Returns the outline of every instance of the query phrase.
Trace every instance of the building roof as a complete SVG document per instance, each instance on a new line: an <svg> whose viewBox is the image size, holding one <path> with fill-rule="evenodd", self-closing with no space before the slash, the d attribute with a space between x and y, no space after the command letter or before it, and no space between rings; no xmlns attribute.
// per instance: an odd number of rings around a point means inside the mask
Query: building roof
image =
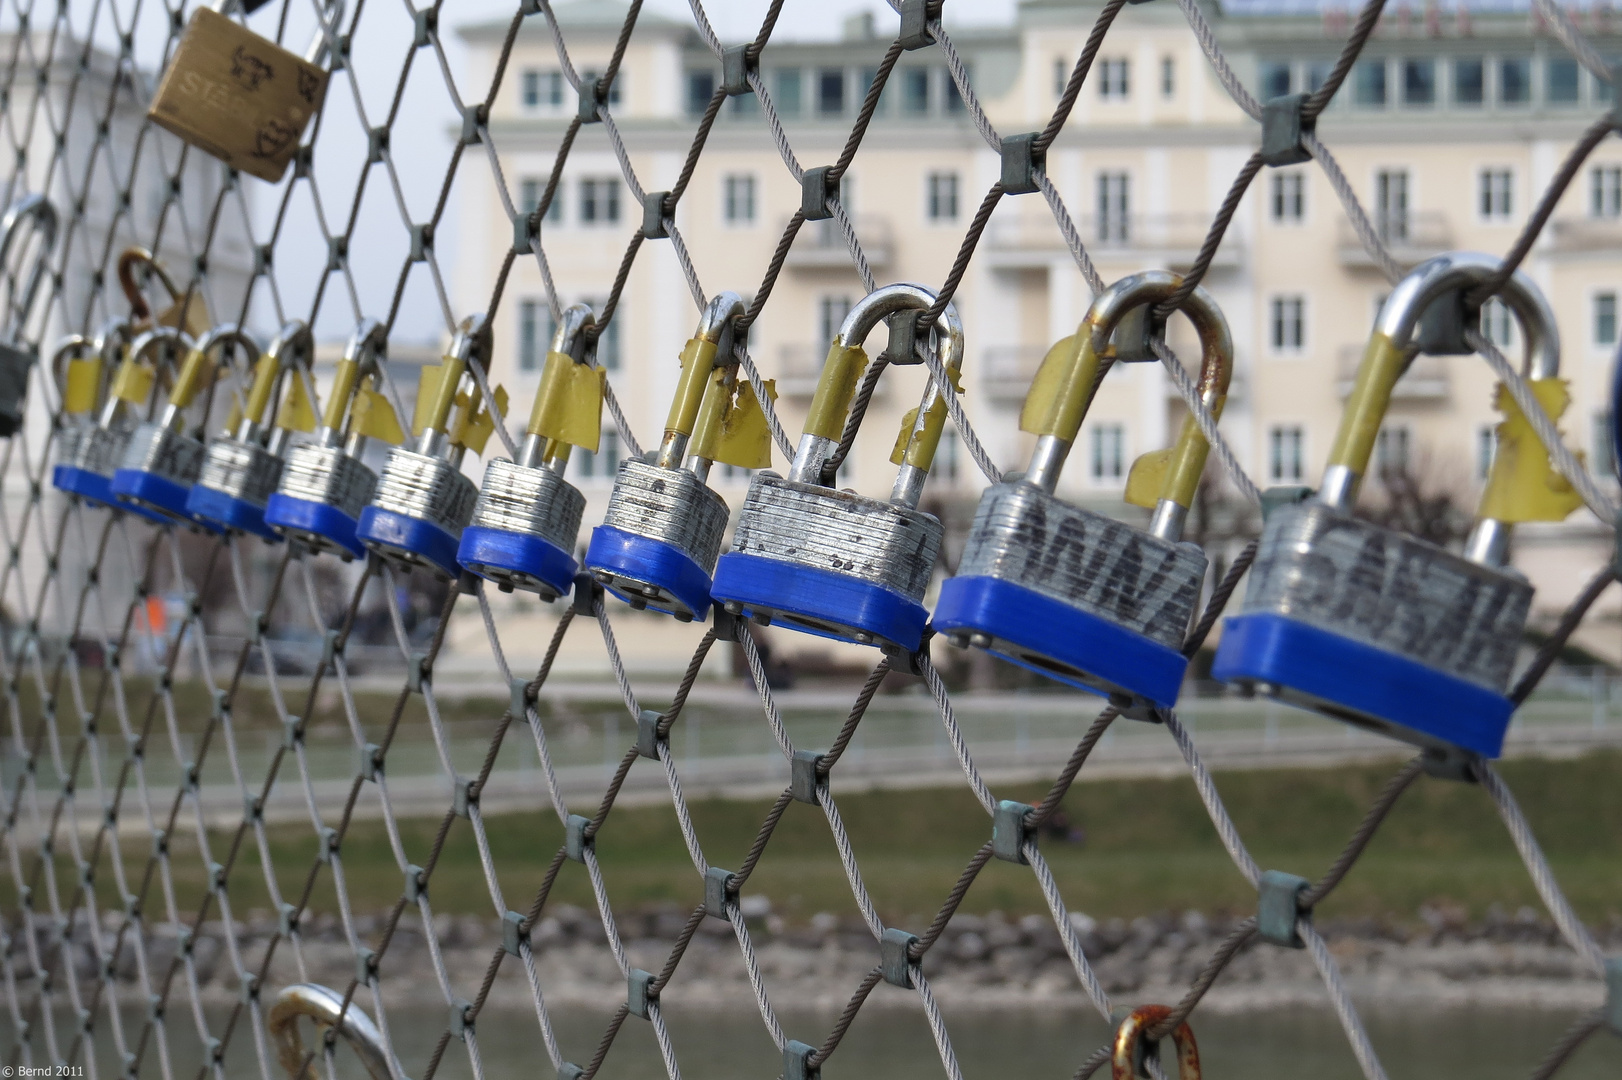
<svg viewBox="0 0 1622 1080"><path fill-rule="evenodd" d="M563 0L550 6L559 27L566 31L618 33L632 7L626 0ZM644 7L637 17L637 31L656 30L680 33L693 31L693 26ZM505 36L511 20L504 18L460 25L456 29L459 36L465 39ZM526 31L545 33L545 17L534 16L527 20Z"/></svg>

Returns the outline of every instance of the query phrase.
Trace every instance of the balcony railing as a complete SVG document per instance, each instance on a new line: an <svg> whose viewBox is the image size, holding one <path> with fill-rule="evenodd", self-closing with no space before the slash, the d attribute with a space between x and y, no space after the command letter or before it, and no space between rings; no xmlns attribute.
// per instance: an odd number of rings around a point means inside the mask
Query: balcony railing
<svg viewBox="0 0 1622 1080"><path fill-rule="evenodd" d="M991 346L983 349L978 383L990 400L1002 402L1019 401L1023 399L1049 346L1039 345L1007 345Z"/></svg>
<svg viewBox="0 0 1622 1080"><path fill-rule="evenodd" d="M1201 246L1210 224L1210 215L1188 214L1090 215L1074 219L1082 243L1097 260L1146 256L1174 267L1191 265ZM1027 253L1048 256L1064 250L1066 245L1055 221L1045 214L1029 214L992 221L986 234L989 253L1007 263L1010 255ZM1234 230L1228 231L1212 263L1220 268L1237 266L1243 245Z"/></svg>
<svg viewBox="0 0 1622 1080"><path fill-rule="evenodd" d="M1445 400L1449 396L1451 371L1464 358L1428 355L1418 355L1393 388L1392 399L1396 401L1420 402ZM1337 390L1342 400L1350 395L1366 346L1359 344L1343 346L1339 351L1337 367Z"/></svg>
<svg viewBox="0 0 1622 1080"><path fill-rule="evenodd" d="M847 240L837 221L828 219L803 223L785 260L785 265L797 269L832 269L853 268ZM888 218L858 214L852 224L871 268L878 270L890 264L894 252L893 234Z"/></svg>
<svg viewBox="0 0 1622 1080"><path fill-rule="evenodd" d="M1551 222L1546 234L1553 249L1558 252L1622 251L1622 219L1611 218L1580 217L1576 218L1559 218Z"/></svg>
<svg viewBox="0 0 1622 1080"><path fill-rule="evenodd" d="M1439 211L1422 211L1403 214L1372 214L1370 219L1376 233L1400 265L1410 267L1432 256L1453 249L1452 234L1445 214ZM1350 221L1342 217L1338 225L1337 240L1338 257L1343 266L1359 268L1376 268L1375 261L1364 247Z"/></svg>

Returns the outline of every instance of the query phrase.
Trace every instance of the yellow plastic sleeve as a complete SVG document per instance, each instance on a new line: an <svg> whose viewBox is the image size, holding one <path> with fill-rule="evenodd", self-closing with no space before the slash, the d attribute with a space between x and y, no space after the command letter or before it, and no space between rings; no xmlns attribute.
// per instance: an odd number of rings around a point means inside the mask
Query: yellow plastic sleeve
<svg viewBox="0 0 1622 1080"><path fill-rule="evenodd" d="M725 415L737 384L734 373L725 368L712 368L690 431L691 436L689 452L712 460Z"/></svg>
<svg viewBox="0 0 1622 1080"><path fill-rule="evenodd" d="M530 434L563 441L595 452L599 446L605 370L576 362L568 354L549 352L526 431Z"/></svg>
<svg viewBox="0 0 1622 1080"><path fill-rule="evenodd" d="M1551 464L1548 452L1505 387L1499 383L1495 396L1495 406L1506 417L1497 427L1495 453L1477 516L1507 522L1562 521L1582 505L1582 498ZM1529 385L1546 415L1557 422L1571 402L1567 383L1558 377L1532 381Z"/></svg>
<svg viewBox="0 0 1622 1080"><path fill-rule="evenodd" d="M861 347L844 345L836 339L829 352L822 369L804 428L804 433L828 439L839 439L842 435L851 403L869 359Z"/></svg>
<svg viewBox="0 0 1622 1080"><path fill-rule="evenodd" d="M1370 339L1358 369L1354 386L1344 408L1328 462L1332 466L1345 466L1360 477L1366 472L1375 444L1378 432L1386 414L1394 387L1403 370L1404 354L1387 336L1377 333Z"/></svg>
<svg viewBox="0 0 1622 1080"><path fill-rule="evenodd" d="M948 412L945 397L937 397L927 410L922 426L917 425L918 409L910 410L904 419L898 437L895 451L892 455L892 464L904 464L927 471L931 467L943 434ZM950 371L953 387L961 393L959 371Z"/></svg>
<svg viewBox="0 0 1622 1080"><path fill-rule="evenodd" d="M153 369L129 359L124 359L115 375L110 391L111 396L132 404L140 405L147 401L154 381L155 374Z"/></svg>
<svg viewBox="0 0 1622 1080"><path fill-rule="evenodd" d="M418 400L414 413L414 427L417 434L429 428L443 432L456 398L456 391L465 367L465 361L447 355L437 367L424 369L419 384Z"/></svg>
<svg viewBox="0 0 1622 1080"><path fill-rule="evenodd" d="M1020 427L1022 431L1041 436L1051 435L1068 442L1074 442L1090 403L1099 367L1099 359L1093 346L1091 328L1085 324L1077 334L1060 340L1046 354L1028 392L1021 412Z"/></svg>
<svg viewBox="0 0 1622 1080"><path fill-rule="evenodd" d="M271 401L280 364L279 358L266 354L260 357L254 366L254 376L249 388L244 407L244 419L251 423L257 424L262 421Z"/></svg>
<svg viewBox="0 0 1622 1080"><path fill-rule="evenodd" d="M677 433L691 436L710 384L709 376L717 350L717 344L700 338L689 339L681 355L681 373L668 416L665 430L667 435Z"/></svg>
<svg viewBox="0 0 1622 1080"><path fill-rule="evenodd" d="M316 425L316 411L307 391L305 379L300 377L298 371L292 371L287 374L289 382L284 391L275 413L275 426L289 431L312 432Z"/></svg>
<svg viewBox="0 0 1622 1080"><path fill-rule="evenodd" d="M63 400L64 412L76 415L88 413L95 409L102 375L102 360L98 357L70 360L67 367Z"/></svg>
<svg viewBox="0 0 1622 1080"><path fill-rule="evenodd" d="M169 395L169 403L179 408L184 408L191 404L200 390L204 387L205 377L208 372L209 356L204 352L195 348L189 351Z"/></svg>
<svg viewBox="0 0 1622 1080"><path fill-rule="evenodd" d="M336 366L328 402L322 417L322 425L328 429L338 430L342 427L346 410L355 388L359 372L359 363L351 359L342 359Z"/></svg>
<svg viewBox="0 0 1622 1080"><path fill-rule="evenodd" d="M1171 457L1169 470L1159 496L1185 508L1191 507L1208 458L1209 443L1192 415L1185 418ZM1216 400L1211 410L1213 419L1220 419L1226 398L1225 394Z"/></svg>

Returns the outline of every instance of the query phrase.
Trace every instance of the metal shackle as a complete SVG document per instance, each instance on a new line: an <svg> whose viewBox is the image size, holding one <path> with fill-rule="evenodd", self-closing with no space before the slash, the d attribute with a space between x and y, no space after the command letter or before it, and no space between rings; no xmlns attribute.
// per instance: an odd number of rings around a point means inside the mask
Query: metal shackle
<svg viewBox="0 0 1622 1080"><path fill-rule="evenodd" d="M1454 292L1465 292L1491 279L1500 269L1500 259L1483 253L1459 252L1437 256L1420 264L1396 285L1381 309L1359 365L1354 385L1344 409L1316 500L1335 509L1350 512L1374 449L1395 385L1418 351L1412 340L1426 310L1438 300ZM1516 271L1497 294L1515 314L1524 338L1524 371L1531 380L1557 378L1560 365L1560 340L1554 316L1540 290L1524 272ZM1508 525L1493 519L1479 517L1464 550L1469 560L1487 565L1499 565L1507 555ZM1476 312L1468 309L1465 316L1472 322Z"/></svg>
<svg viewBox="0 0 1622 1080"><path fill-rule="evenodd" d="M487 365L490 341L489 329L484 314L469 315L460 323L449 347L442 358L442 371L425 404L419 400L417 415L423 419L422 429L417 438L416 452L428 456L438 456L448 446L447 425L463 378L475 363L483 368Z"/></svg>
<svg viewBox="0 0 1622 1080"><path fill-rule="evenodd" d="M823 466L840 443L867 359L861 344L883 318L902 311L930 309L938 294L918 284L898 283L876 289L852 306L829 348L788 477L791 482L821 485ZM932 379L917 413L891 497L894 504L915 508L944 426L943 395ZM954 307L950 303L931 329L937 336L939 356L947 371L961 370L963 347L962 325Z"/></svg>
<svg viewBox="0 0 1622 1080"><path fill-rule="evenodd" d="M1102 347L1130 310L1171 299L1183 285L1181 276L1158 269L1122 278L1096 297L1066 351L1055 350L1043 362L1022 409L1021 428L1039 435L1024 480L1051 494L1096 392ZM1179 308L1193 324L1201 344L1202 358L1197 384L1201 402L1215 418L1220 418L1229 388L1233 363L1233 346L1226 319L1212 297L1202 288L1195 288ZM1150 525L1149 533L1163 539L1178 539L1208 456L1209 443L1191 415L1182 426Z"/></svg>
<svg viewBox="0 0 1622 1080"><path fill-rule="evenodd" d="M215 371L228 365L226 348L230 346L239 346L247 352L250 365L260 359L260 348L256 341L234 324L228 324L211 330L193 345L170 390L167 403L160 419L160 425L166 428L172 427L182 411L192 403L207 384L204 376L209 370L209 355L218 351L219 355L214 364Z"/></svg>
<svg viewBox="0 0 1622 1080"><path fill-rule="evenodd" d="M387 329L381 322L371 317L360 321L347 343L335 370L329 396L316 433L315 444L326 447L337 447L349 441L348 454L357 457L365 436L358 433L351 434L352 410L357 393L369 378L375 390L382 382L381 366L387 355Z"/></svg>
<svg viewBox="0 0 1622 1080"><path fill-rule="evenodd" d="M314 348L312 332L303 320L290 320L279 329L275 337L254 364L254 373L243 406L242 415L233 437L245 443L274 443L273 454L285 437L285 427L271 427L267 413L273 415L285 406L292 379L312 379Z"/></svg>
<svg viewBox="0 0 1622 1080"><path fill-rule="evenodd" d="M516 464L524 467L549 469L561 473L567 464L571 451L571 444L542 435L549 405L557 389L554 380L561 380L563 373L554 364L543 364L542 380L535 396ZM587 353L587 331L595 326L595 317L589 305L578 303L565 308L549 344L549 354L567 355L574 363L590 363L593 357Z"/></svg>
<svg viewBox="0 0 1622 1080"><path fill-rule="evenodd" d="M1112 1080L1134 1080L1144 1074L1140 1068L1148 1029L1169 1017L1172 1009L1164 1005L1144 1005L1131 1012L1117 1027L1111 1056ZM1198 1047L1190 1026L1184 1021L1178 1024L1171 1035L1178 1056L1178 1075L1181 1080L1200 1080L1201 1068Z"/></svg>
<svg viewBox="0 0 1622 1080"><path fill-rule="evenodd" d="M739 293L724 291L715 296L705 308L697 328L682 353L682 368L655 463L670 470L683 466L703 479L707 478L711 460L686 453L690 444L705 446L722 420L725 405L735 380L736 364L731 346L733 327L746 310ZM730 370L734 379L715 379L714 374L717 368Z"/></svg>
<svg viewBox="0 0 1622 1080"><path fill-rule="evenodd" d="M6 265L25 219L33 224L33 232L40 237L40 247L29 269L20 302L12 295L8 295L6 322L9 330L7 337L14 337L26 321L47 271L50 253L54 248L58 227L58 215L53 205L41 194L30 194L12 204L0 220L0 266Z"/></svg>
<svg viewBox="0 0 1622 1080"><path fill-rule="evenodd" d="M123 366L140 367L147 356L160 346L165 346L174 351L190 351L194 344L188 335L176 328L164 326L156 326L143 331L132 340L124 352ZM122 399L111 395L104 404L100 422L103 427L110 424L116 415L117 406ZM159 362L154 360L154 370Z"/></svg>
<svg viewBox="0 0 1622 1080"><path fill-rule="evenodd" d="M266 1023L268 1032L275 1046L278 1060L292 1080L316 1080L317 1073L307 1066L308 1053L304 1046L296 1023L302 1018L312 1020L319 1032L334 1031L357 1055L371 1080L391 1080L392 1075L386 1043L379 1029L360 1007L351 1000L345 1008L345 997L331 989L314 983L300 983L287 986L277 993L268 1012Z"/></svg>
<svg viewBox="0 0 1622 1080"><path fill-rule="evenodd" d="M150 250L140 247L131 247L121 252L117 264L117 279L131 309L131 321L138 325L151 319L153 314L140 285L134 277L136 265L143 265L158 278L174 303L180 304L185 296L163 265Z"/></svg>

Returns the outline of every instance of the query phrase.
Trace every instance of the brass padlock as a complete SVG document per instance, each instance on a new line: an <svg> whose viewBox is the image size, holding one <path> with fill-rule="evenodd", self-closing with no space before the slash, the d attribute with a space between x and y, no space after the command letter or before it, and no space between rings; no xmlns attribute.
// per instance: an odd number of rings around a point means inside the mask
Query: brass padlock
<svg viewBox="0 0 1622 1080"><path fill-rule="evenodd" d="M219 11L233 6L232 0L223 0L213 8L199 8L194 13L159 86L147 115L153 122L233 168L274 183L283 177L310 119L321 110L329 74L323 67L329 32L336 33L344 8L342 0L331 0L306 55L302 58L258 35Z"/></svg>
<svg viewBox="0 0 1622 1080"><path fill-rule="evenodd" d="M154 325L177 328L194 340L200 339L210 328L211 320L201 293L196 287L182 291L160 261L147 248L131 247L122 252L117 263L117 277L130 308L129 333L131 339ZM159 280L170 298L170 305L154 315L151 307L136 276L138 266Z"/></svg>

